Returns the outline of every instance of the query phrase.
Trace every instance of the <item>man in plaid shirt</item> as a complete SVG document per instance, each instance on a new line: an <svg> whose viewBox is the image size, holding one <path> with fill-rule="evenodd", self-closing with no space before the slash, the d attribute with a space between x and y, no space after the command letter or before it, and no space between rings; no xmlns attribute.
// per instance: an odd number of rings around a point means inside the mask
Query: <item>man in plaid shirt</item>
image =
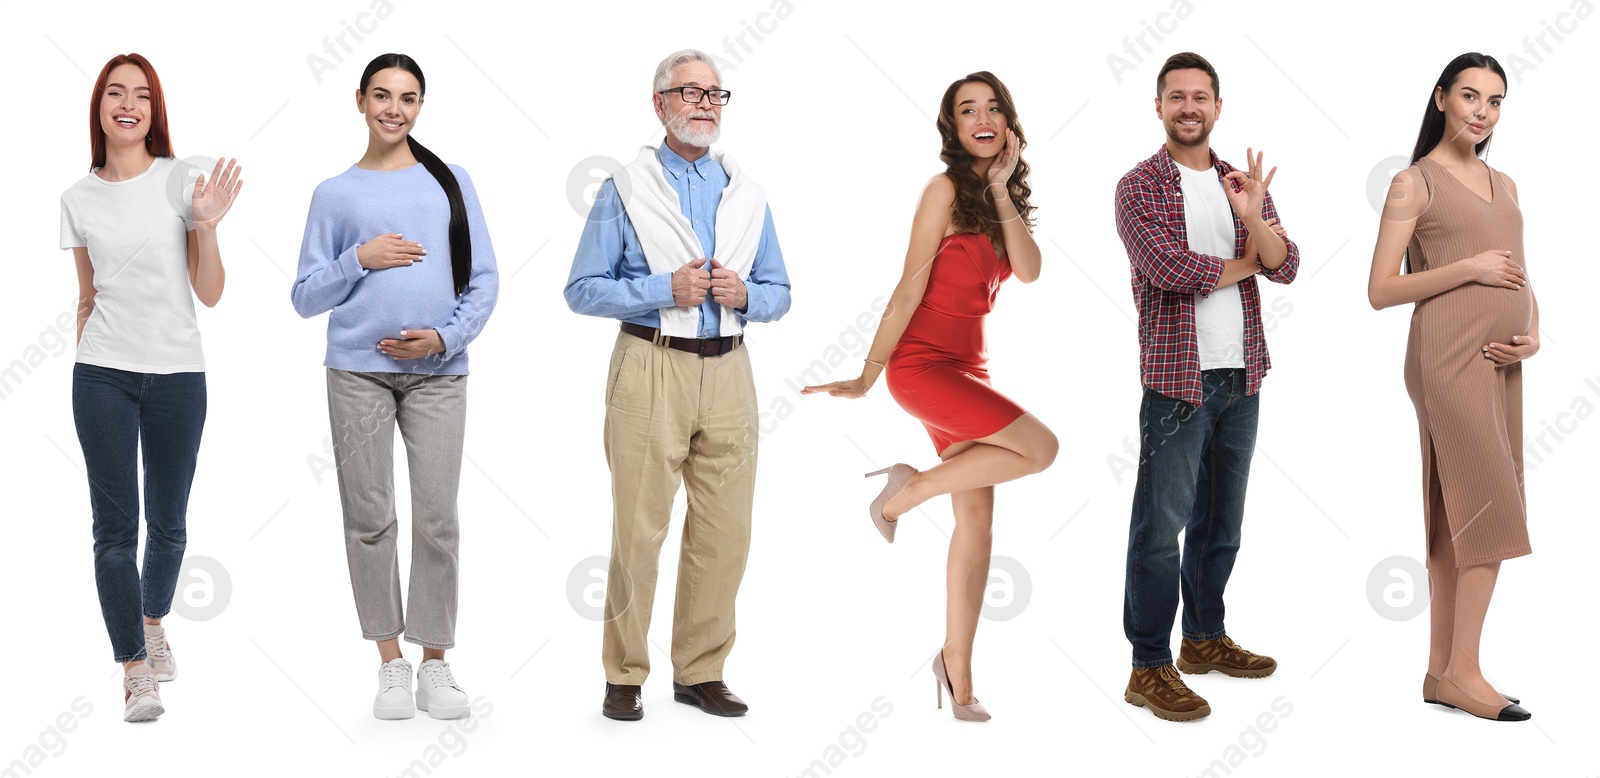
<svg viewBox="0 0 1600 778"><path fill-rule="evenodd" d="M1245 493L1257 426L1259 388L1270 363L1263 333L1257 275L1288 285L1297 274L1300 252L1279 226L1268 187L1276 168L1262 177L1261 156L1249 150L1248 174L1219 159L1209 146L1209 133L1222 108L1216 71L1202 56L1185 52L1169 58L1158 74L1156 108L1168 138L1161 149L1122 178L1116 190L1116 223L1130 260L1133 292L1138 309L1143 395L1140 412L1141 450L1127 552L1124 627L1133 648L1133 670L1124 698L1166 720L1187 721L1210 715L1210 704L1188 688L1177 671L1201 674L1216 670L1235 677L1263 677L1277 669L1274 659L1241 649L1225 632L1223 593L1239 548ZM1182 642L1175 669L1169 640L1182 592ZM1185 537L1180 561L1179 532Z"/></svg>

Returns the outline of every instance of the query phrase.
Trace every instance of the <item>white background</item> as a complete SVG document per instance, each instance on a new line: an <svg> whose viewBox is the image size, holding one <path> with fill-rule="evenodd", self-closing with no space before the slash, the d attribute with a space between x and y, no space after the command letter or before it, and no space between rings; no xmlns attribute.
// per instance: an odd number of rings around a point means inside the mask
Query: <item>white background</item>
<svg viewBox="0 0 1600 778"><path fill-rule="evenodd" d="M0 365L23 360L22 380L5 386L1 455L6 502L0 585L8 593L0 767L16 774L1598 774L1588 653L1598 406L1590 224L1596 168L1587 140L1597 120L1588 52L1600 41L1600 19L1560 16L1566 40L1526 53L1569 2L1329 5L1166 0L1068 7L1056 3L918 3L914 12L866 4L798 0L780 21L767 0L524 6L398 0L377 20L368 3L0 3L8 151L3 214L10 239ZM751 326L750 344L764 416L752 555L726 680L754 711L724 721L671 702L667 645L680 513L663 556L645 720L618 724L600 716L598 588L585 561L609 551L609 477L601 449L601 394L615 323L570 314L560 295L596 176L580 160L630 158L660 138L646 85L657 60L675 48L698 46L725 58L723 143L767 189L794 289L794 309L781 322ZM481 712L465 722L379 722L370 715L376 657L354 618L330 455L322 367L325 322L299 320L287 299L312 188L362 153L365 128L352 106L365 61L388 50L412 54L426 70L429 89L417 137L471 172L485 210L501 272L500 306L472 353L458 647L448 655ZM1191 679L1215 712L1185 725L1157 720L1123 702L1130 650L1121 632L1123 565L1137 435L1137 342L1124 250L1113 229L1112 190L1164 138L1152 107L1154 72L1170 52L1196 50L1219 69L1223 110L1213 147L1236 164L1253 145L1279 168L1272 192L1303 260L1292 286L1263 284L1273 368L1264 392L1244 544L1230 588L1229 632L1281 662L1268 680ZM211 407L188 519L190 566L169 624L181 677L162 689L169 712L155 725L120 722L121 691L95 598L87 490L70 414L70 339L53 330L76 290L70 254L57 249L58 194L87 171L91 78L117 52L145 53L159 69L178 156L238 156L248 185L221 230L228 288L218 308L201 310ZM1428 621L1414 598L1427 596L1404 572L1424 553L1415 418L1401 380L1408 308L1373 313L1364 295L1378 218L1370 185L1411 149L1427 94L1443 65L1462 51L1481 50L1516 68L1490 160L1517 179L1542 317L1544 348L1526 367L1527 496L1535 555L1505 563L1482 648L1489 677L1536 714L1529 724L1494 724L1419 702ZM1036 285L1007 284L989 318L995 384L1052 426L1063 451L1051 470L998 489L990 616L979 625L976 691L996 717L968 725L927 704L928 662L942 639L948 500L911 517L888 547L862 509L876 491L860 474L899 460L926 467L936 461L922 428L879 388L861 402L796 395L791 382L838 346L819 378L849 378L866 348L852 329L897 280L916 196L938 170L932 116L950 81L979 68L1012 87L1029 140L1044 273ZM360 20L365 37L317 82L307 56ZM1140 62L1123 42L1157 22L1169 31Z"/></svg>

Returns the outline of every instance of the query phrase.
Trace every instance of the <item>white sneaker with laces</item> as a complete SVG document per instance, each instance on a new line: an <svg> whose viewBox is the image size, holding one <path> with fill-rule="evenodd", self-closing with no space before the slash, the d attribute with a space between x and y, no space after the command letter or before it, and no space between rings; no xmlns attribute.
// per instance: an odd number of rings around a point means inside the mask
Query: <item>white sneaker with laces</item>
<svg viewBox="0 0 1600 778"><path fill-rule="evenodd" d="M403 658L398 658L380 666L379 676L379 690L374 702L374 716L382 720L411 719L415 713L415 706L412 700L411 675L412 666Z"/></svg>
<svg viewBox="0 0 1600 778"><path fill-rule="evenodd" d="M148 665L142 664L135 666L128 670L123 683L125 691L125 704L124 721L129 722L153 721L163 714L165 710L158 692L158 683Z"/></svg>
<svg viewBox="0 0 1600 778"><path fill-rule="evenodd" d="M147 653L146 662L153 672L155 679L160 682L169 682L175 679L177 665L162 625L144 624L144 630Z"/></svg>
<svg viewBox="0 0 1600 778"><path fill-rule="evenodd" d="M454 679L448 663L441 659L427 659L418 669L418 683L416 693L416 707L428 712L433 719L460 719L469 715L469 699Z"/></svg>

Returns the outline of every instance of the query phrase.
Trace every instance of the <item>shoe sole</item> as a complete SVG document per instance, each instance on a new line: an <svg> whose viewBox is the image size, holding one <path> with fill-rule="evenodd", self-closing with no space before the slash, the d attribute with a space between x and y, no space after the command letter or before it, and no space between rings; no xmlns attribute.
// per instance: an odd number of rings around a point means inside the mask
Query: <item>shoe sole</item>
<svg viewBox="0 0 1600 778"><path fill-rule="evenodd" d="M1150 704L1144 695L1135 692L1127 691L1125 695L1125 701L1137 707L1147 708L1158 718L1165 720L1179 722L1193 721L1209 716L1211 711L1208 703L1192 711L1173 711L1160 708Z"/></svg>
<svg viewBox="0 0 1600 778"><path fill-rule="evenodd" d="M175 680L176 674L175 669L172 673L155 673L154 676L155 680L161 683L168 683Z"/></svg>
<svg viewBox="0 0 1600 778"><path fill-rule="evenodd" d="M1176 663L1176 668L1187 674L1203 675L1213 671L1218 671L1231 677L1246 678L1262 678L1272 675L1277 669L1276 665L1265 669L1241 669L1215 664L1190 663L1180 659Z"/></svg>
<svg viewBox="0 0 1600 778"><path fill-rule="evenodd" d="M164 706L158 701L144 702L144 697L132 707L125 709L124 722L142 722L155 720L165 712Z"/></svg>
<svg viewBox="0 0 1600 778"><path fill-rule="evenodd" d="M1457 710L1468 714L1480 719L1499 722L1518 722L1530 720L1532 718L1531 714L1524 718L1515 718L1509 719L1493 718L1482 716L1465 709L1440 700L1436 700L1432 702L1434 703L1453 710Z"/></svg>
<svg viewBox="0 0 1600 778"><path fill-rule="evenodd" d="M410 707L386 707L374 706L373 713L376 718L382 720L400 720L413 718L415 714L415 709Z"/></svg>
<svg viewBox="0 0 1600 778"><path fill-rule="evenodd" d="M416 708L429 714L431 718L444 720L466 718L471 710L469 704L465 703L458 705L441 705L433 704L424 694L418 693L416 701Z"/></svg>
<svg viewBox="0 0 1600 778"><path fill-rule="evenodd" d="M674 696L675 701L696 707L706 713L724 717L739 717L745 715L746 711L728 712L720 712L706 708L699 703L698 699L693 696L675 693Z"/></svg>
<svg viewBox="0 0 1600 778"><path fill-rule="evenodd" d="M1447 705L1436 699L1423 698L1423 702L1427 704L1442 705ZM1515 699L1502 695L1509 703L1520 705L1520 700Z"/></svg>
<svg viewBox="0 0 1600 778"><path fill-rule="evenodd" d="M610 719L621 721L632 721L641 720L643 716L642 711L632 712L628 713L614 714L602 710L602 715Z"/></svg>
<svg viewBox="0 0 1600 778"><path fill-rule="evenodd" d="M444 720L465 718L469 715L470 707L465 704L454 706L429 705L419 704L418 709L428 713L431 718Z"/></svg>

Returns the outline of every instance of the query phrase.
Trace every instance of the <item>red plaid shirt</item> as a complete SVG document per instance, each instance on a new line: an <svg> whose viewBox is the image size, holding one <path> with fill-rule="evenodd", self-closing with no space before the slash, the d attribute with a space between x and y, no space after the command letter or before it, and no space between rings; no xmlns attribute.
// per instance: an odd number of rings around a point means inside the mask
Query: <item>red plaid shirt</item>
<svg viewBox="0 0 1600 778"><path fill-rule="evenodd" d="M1116 193L1116 225L1130 259L1133 293L1139 314L1140 368L1142 384L1158 392L1199 406L1203 399L1196 334L1194 294L1208 295L1215 289L1227 259L1242 256L1248 233L1238 215L1233 216L1236 243L1233 257L1218 258L1189 250L1181 185L1182 174L1164 144L1157 154L1135 167L1119 181ZM1244 352L1248 394L1258 393L1263 376L1271 366L1262 326L1260 295L1254 275L1238 283L1244 314ZM1287 258L1277 270L1263 268L1258 274L1283 285L1294 281L1300 263L1297 244L1287 239ZM1211 161L1220 178L1236 169L1212 152ZM1263 219L1278 217L1270 193L1263 204Z"/></svg>

